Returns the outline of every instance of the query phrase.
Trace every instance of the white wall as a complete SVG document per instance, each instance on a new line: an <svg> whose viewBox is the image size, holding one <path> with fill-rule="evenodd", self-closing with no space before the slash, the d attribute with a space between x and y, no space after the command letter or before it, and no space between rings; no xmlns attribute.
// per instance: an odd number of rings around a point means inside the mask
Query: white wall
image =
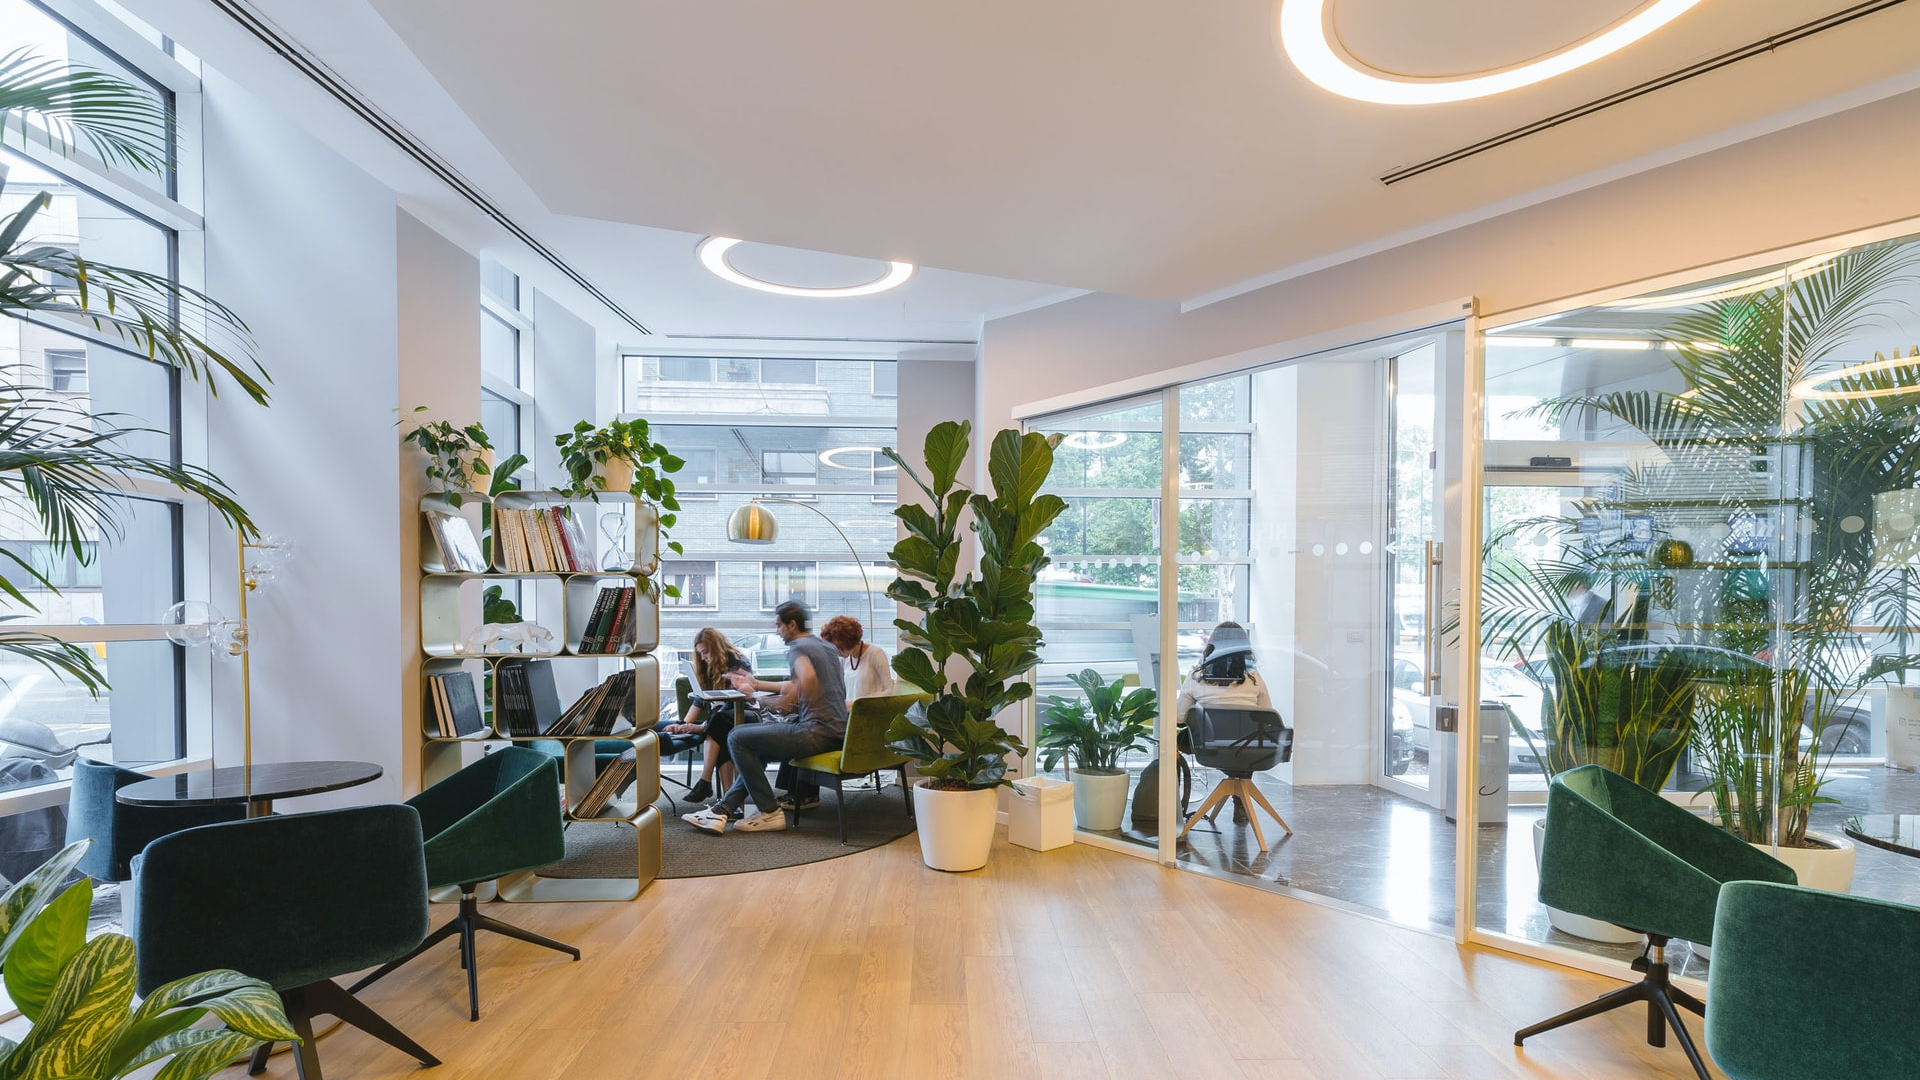
<svg viewBox="0 0 1920 1080"><path fill-rule="evenodd" d="M256 99L215 71L205 77L207 288L247 319L271 375L273 407L260 410L233 393L221 395L210 416L210 467L230 483L263 528L295 539L299 553L284 576L252 596L253 758L258 761L346 758L377 762L387 771L381 782L342 793L337 802L395 799L402 793L403 737L400 717L403 659L414 652L398 618L405 574L395 542L395 508L401 501L394 427L399 374L395 201L392 192L262 107ZM239 762L238 664L217 665L215 750L222 764ZM230 614L237 610L230 535L216 531L212 547L216 604Z"/></svg>
<svg viewBox="0 0 1920 1080"><path fill-rule="evenodd" d="M554 437L583 419L599 423L612 418L619 410L618 382L604 397L597 393L599 351L594 328L543 293L535 291L532 312L534 323L534 381L532 390L536 398L533 442L525 449L541 486L552 487L564 482Z"/></svg>
<svg viewBox="0 0 1920 1080"><path fill-rule="evenodd" d="M1920 127L1920 91L1854 109L1185 313L1175 304L1098 293L986 324L981 354L983 427L1002 425L1017 405L1355 325L1470 296L1479 297L1483 314L1509 310L1920 215L1920 142L1904 136Z"/></svg>

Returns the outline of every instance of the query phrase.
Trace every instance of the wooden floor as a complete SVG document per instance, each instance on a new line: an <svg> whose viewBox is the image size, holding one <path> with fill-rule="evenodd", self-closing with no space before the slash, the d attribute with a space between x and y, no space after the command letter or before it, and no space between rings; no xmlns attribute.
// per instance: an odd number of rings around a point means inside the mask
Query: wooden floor
<svg viewBox="0 0 1920 1080"><path fill-rule="evenodd" d="M852 857L752 875L658 882L637 901L621 904L488 905L492 914L580 945L582 962L493 936L481 941L482 1021L468 1023L462 974L450 944L366 991L365 999L446 1062L432 1073L360 1032L344 1028L321 1042L321 1061L330 1080L441 1076L587 1080L807 1080L836 1077L1257 1080L1343 1080L1518 1077L1617 1080L1691 1076L1678 1047L1647 1048L1642 1013L1616 1013L1512 1047L1512 1031L1619 984L1470 947L1311 904L1081 846L1041 854L999 843L988 870L959 876L925 870L912 837ZM292 1076L290 1059L275 1057L270 1075ZM777 842L779 838L741 835L715 843Z"/></svg>

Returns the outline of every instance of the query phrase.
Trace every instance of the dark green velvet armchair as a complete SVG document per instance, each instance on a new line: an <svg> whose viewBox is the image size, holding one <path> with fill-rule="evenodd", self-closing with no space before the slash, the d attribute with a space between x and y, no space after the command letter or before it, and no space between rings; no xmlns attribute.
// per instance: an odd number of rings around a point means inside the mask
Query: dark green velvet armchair
<svg viewBox="0 0 1920 1080"><path fill-rule="evenodd" d="M1920 907L1773 883L1733 882L1721 889L1710 967L1706 1040L1715 1062L1733 1080L1801 1080L1812 1077L1840 1077L1849 1080L1912 1080L1920 1075L1920 1026L1913 1013L1920 996Z"/></svg>
<svg viewBox="0 0 1920 1080"><path fill-rule="evenodd" d="M908 817L913 815L912 793L907 786L905 768L908 759L888 748L886 734L888 727L915 704L932 700L928 694L908 694L857 699L850 704L848 725L842 747L793 761L796 770L813 773L831 780L836 794L841 843L848 843L843 779L877 774L889 770L898 772Z"/></svg>
<svg viewBox="0 0 1920 1080"><path fill-rule="evenodd" d="M1670 1025L1701 1080L1708 1080L1706 1069L1675 1005L1705 1015L1703 1002L1670 983L1664 948L1673 937L1706 944L1713 940L1715 912L1722 886L1729 881L1754 880L1795 884L1794 872L1777 860L1627 778L1594 764L1559 773L1550 784L1538 887L1539 900L1550 906L1647 933L1649 951L1633 965L1644 974L1641 981L1516 1033L1516 1046L1530 1036L1642 1001L1648 1006L1648 1044L1664 1047L1666 1028Z"/></svg>
<svg viewBox="0 0 1920 1080"><path fill-rule="evenodd" d="M433 1066L438 1060L331 980L410 952L428 931L427 882L418 813L404 805L378 805L305 814L279 815L192 828L156 838L133 864L134 907L129 927L137 949L137 990L144 995L166 982L211 969L230 968L266 981L278 991L293 1029L302 1037L295 1058L301 1080L322 1080L311 1020L330 1014ZM257 1049L250 1072L264 1070L270 1046Z"/></svg>
<svg viewBox="0 0 1920 1080"><path fill-rule="evenodd" d="M73 762L65 842L71 844L87 838L94 842L77 867L94 880L124 882L131 879L131 860L151 842L164 835L194 827L245 818L245 804L210 806L149 807L118 803L115 794L120 788L152 778L146 774L81 757Z"/></svg>
<svg viewBox="0 0 1920 1080"><path fill-rule="evenodd" d="M513 745L490 754L407 801L418 814L422 826L427 883L434 888L458 886L461 893L459 913L405 955L390 961L352 986L355 993L449 937L457 937L468 984L471 1020L479 1020L476 935L481 929L580 957L576 948L479 913L476 888L485 881L560 861L566 853L559 799L559 772L553 759L540 751Z"/></svg>

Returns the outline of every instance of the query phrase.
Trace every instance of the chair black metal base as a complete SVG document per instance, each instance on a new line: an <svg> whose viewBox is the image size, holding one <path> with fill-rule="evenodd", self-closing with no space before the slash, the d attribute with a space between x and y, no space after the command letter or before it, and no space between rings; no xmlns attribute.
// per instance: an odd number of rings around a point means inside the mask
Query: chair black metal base
<svg viewBox="0 0 1920 1080"><path fill-rule="evenodd" d="M331 1015L412 1056L424 1066L437 1066L441 1061L330 979L280 992L284 1010L300 1041L292 1046L299 1080L323 1080L312 1023L313 1017ZM256 1048L249 1062L248 1073L257 1076L264 1072L275 1044L269 1043Z"/></svg>
<svg viewBox="0 0 1920 1080"><path fill-rule="evenodd" d="M848 841L845 813L845 795L842 776L834 773L819 773L812 770L796 770L800 773L808 774L831 780L835 794L838 813L841 845L846 845ZM912 793L907 781L905 766L901 765L896 769L903 794L908 819L913 821L914 813ZM796 809L793 813L793 827L798 828L800 811ZM877 784L878 771L871 776Z"/></svg>
<svg viewBox="0 0 1920 1080"><path fill-rule="evenodd" d="M1634 962L1633 969L1644 973L1641 981L1604 995L1596 1000L1516 1032L1514 1040L1516 1046L1522 1045L1526 1038L1642 1001L1646 1003L1648 1012L1647 1041L1652 1047L1664 1047L1666 1028L1670 1025L1700 1080L1709 1080L1709 1075L1689 1033L1679 1017L1676 1006L1683 1007L1701 1016L1705 1013L1704 1003L1670 982L1670 969L1664 958L1664 950L1669 938L1649 934L1648 952Z"/></svg>
<svg viewBox="0 0 1920 1080"><path fill-rule="evenodd" d="M435 930L409 954L386 964L355 983L350 992L356 993L446 939L458 935L461 963L467 974L471 1022L480 1019L478 1004L476 934L481 931L488 931L568 954L577 962L581 957L579 949L480 913L475 893L478 883L462 884L459 914Z"/></svg>

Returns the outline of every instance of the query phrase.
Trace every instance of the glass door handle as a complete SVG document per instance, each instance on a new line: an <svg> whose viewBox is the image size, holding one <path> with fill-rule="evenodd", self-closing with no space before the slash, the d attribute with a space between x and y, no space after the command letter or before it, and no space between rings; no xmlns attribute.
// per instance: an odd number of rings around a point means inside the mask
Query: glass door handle
<svg viewBox="0 0 1920 1080"><path fill-rule="evenodd" d="M1441 606L1441 569L1443 562L1443 544L1428 539L1425 543L1425 586L1423 590L1423 676L1425 693L1429 696L1437 695L1440 691L1442 659L1440 652L1441 641L1437 626Z"/></svg>

